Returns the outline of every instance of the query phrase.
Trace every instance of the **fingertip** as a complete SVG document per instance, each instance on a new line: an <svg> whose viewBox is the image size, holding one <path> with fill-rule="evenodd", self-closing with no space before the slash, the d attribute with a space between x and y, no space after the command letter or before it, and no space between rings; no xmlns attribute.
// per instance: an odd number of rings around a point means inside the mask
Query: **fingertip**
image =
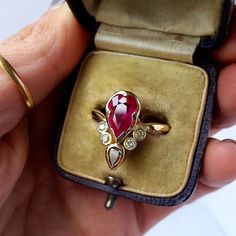
<svg viewBox="0 0 236 236"><path fill-rule="evenodd" d="M235 63L226 67L220 72L218 81L217 92L217 104L216 111L214 115L214 120L213 124L214 128L219 128L231 126L235 121L236 107L236 99L235 101L236 93L236 65Z"/></svg>
<svg viewBox="0 0 236 236"><path fill-rule="evenodd" d="M201 173L201 177L200 179L202 183L210 187L219 188L227 184L228 184L236 179L236 143L232 141L227 140L221 141L214 139L209 139L205 153L203 161L203 165Z"/></svg>
<svg viewBox="0 0 236 236"><path fill-rule="evenodd" d="M236 7L234 7L229 29L229 32L225 41L221 47L214 51L212 55L214 60L218 61L219 62L228 64L236 60L236 49L235 45L236 41L236 33L235 29L236 21Z"/></svg>

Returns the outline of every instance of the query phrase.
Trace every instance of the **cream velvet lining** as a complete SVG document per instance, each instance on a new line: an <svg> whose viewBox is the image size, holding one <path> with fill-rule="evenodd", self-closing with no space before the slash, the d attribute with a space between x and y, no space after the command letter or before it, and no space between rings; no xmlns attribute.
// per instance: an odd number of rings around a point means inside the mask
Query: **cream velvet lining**
<svg viewBox="0 0 236 236"><path fill-rule="evenodd" d="M100 49L133 54L138 55L153 57L171 60L190 63L192 64L193 60L193 55L195 51L196 47L199 43L200 37L187 36L170 34L156 31L144 30L146 29L128 28L120 27L101 24L97 32L95 39L95 43L96 47Z"/></svg>
<svg viewBox="0 0 236 236"><path fill-rule="evenodd" d="M106 178L109 174L123 179L125 186L121 189L141 194L152 196L173 196L182 191L186 184L189 176L198 139L207 94L208 82L208 76L201 68L182 63L138 56L99 51L89 55L83 64L75 86L62 133L58 153L58 163L61 168L72 174L104 184ZM101 106L105 106L106 101L118 90L127 90L133 92L139 97L143 109L147 109L154 114L162 114L168 121L172 128L168 134L159 136L149 135L145 141L139 143L137 149L128 153L124 164L117 171L110 171L107 165L104 154L106 148L100 143L99 136L96 130L96 123L91 117L91 109Z"/></svg>
<svg viewBox="0 0 236 236"><path fill-rule="evenodd" d="M132 28L139 28L175 34L182 34L192 36L213 36L217 31L221 18L222 0L147 0L134 0L136 1L128 0L82 0L88 12L96 18L96 21L104 23L109 25Z"/></svg>

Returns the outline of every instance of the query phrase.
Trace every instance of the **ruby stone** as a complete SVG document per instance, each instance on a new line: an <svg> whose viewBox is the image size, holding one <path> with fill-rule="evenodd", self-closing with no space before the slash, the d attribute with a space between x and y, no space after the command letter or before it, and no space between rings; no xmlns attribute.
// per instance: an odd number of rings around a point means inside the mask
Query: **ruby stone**
<svg viewBox="0 0 236 236"><path fill-rule="evenodd" d="M140 109L138 100L136 96L131 93L122 91L120 91L112 96L110 100L109 100L106 108L107 122L109 126L112 130L115 137L117 141L120 141L126 137L131 129L133 128L136 123L138 117L137 116L139 112Z"/></svg>

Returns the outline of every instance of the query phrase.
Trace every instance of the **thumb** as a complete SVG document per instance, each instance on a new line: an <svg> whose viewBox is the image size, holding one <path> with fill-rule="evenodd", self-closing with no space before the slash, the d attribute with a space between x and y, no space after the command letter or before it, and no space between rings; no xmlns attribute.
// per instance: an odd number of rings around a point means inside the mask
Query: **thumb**
<svg viewBox="0 0 236 236"><path fill-rule="evenodd" d="M68 76L70 72L79 61L84 52L89 40L89 33L81 27L72 14L66 3L63 6L47 13L37 22L27 27L14 36L0 43L0 54L4 56L12 65L21 77L22 80L32 94L35 104L40 103L57 85L60 81ZM19 90L11 79L2 71L0 71L0 137L15 127L23 116L26 110L24 101Z"/></svg>

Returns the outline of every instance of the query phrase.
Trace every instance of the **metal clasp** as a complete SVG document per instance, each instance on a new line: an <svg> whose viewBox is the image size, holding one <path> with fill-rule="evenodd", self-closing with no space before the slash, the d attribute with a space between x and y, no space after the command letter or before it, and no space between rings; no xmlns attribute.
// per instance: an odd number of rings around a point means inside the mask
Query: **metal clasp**
<svg viewBox="0 0 236 236"><path fill-rule="evenodd" d="M121 179L110 176L109 175L106 179L106 183L105 184L115 189L117 189L123 185L123 181ZM108 194L106 201L104 205L107 210L110 210L114 208L116 203L116 201L118 198L119 197L113 194Z"/></svg>

